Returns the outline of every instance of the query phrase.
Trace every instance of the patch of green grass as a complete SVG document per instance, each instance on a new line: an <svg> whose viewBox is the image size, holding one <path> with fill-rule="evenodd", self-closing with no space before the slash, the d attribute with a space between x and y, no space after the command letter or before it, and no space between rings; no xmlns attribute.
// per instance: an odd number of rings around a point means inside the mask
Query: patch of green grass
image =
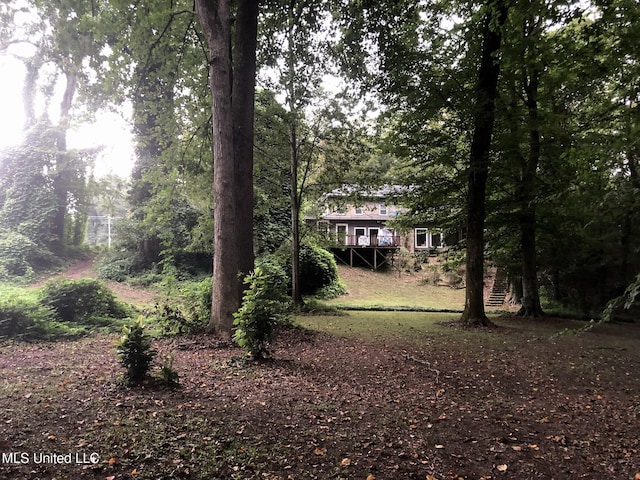
<svg viewBox="0 0 640 480"><path fill-rule="evenodd" d="M455 321L460 315L449 313L442 313L370 311L350 311L345 315L340 316L330 315L308 315L296 317L296 323L303 327L340 336L350 336L369 340L393 338L408 338L429 335L440 335L450 330L442 323Z"/></svg>
<svg viewBox="0 0 640 480"><path fill-rule="evenodd" d="M375 343L402 342L417 344L429 343L433 340L439 343L461 344L474 349L489 348L501 351L517 349L539 341L550 342L569 342L594 341L593 335L598 335L598 341L603 345L613 345L617 348L627 348L630 343L637 342L640 330L624 324L595 325L591 332L580 332L587 323L579 320L551 318L534 319L520 318L511 316L491 317L497 328L488 329L480 328L465 328L456 324L461 314L451 313L381 311L347 311L343 316L327 315L300 315L295 317L295 323L302 327L338 336L356 338ZM581 335L589 335L588 340Z"/></svg>
<svg viewBox="0 0 640 480"><path fill-rule="evenodd" d="M39 294L37 289L31 289L23 287L16 286L12 284L4 283L0 283L0 301L10 299L17 299L34 302L37 302L39 298Z"/></svg>
<svg viewBox="0 0 640 480"><path fill-rule="evenodd" d="M415 307L438 310L463 310L465 294L464 289L429 285L422 283L420 275L399 274L394 271L371 271L360 268L341 267L339 270L341 278L346 287L347 293L331 300L327 300L327 304L335 306L390 307Z"/></svg>

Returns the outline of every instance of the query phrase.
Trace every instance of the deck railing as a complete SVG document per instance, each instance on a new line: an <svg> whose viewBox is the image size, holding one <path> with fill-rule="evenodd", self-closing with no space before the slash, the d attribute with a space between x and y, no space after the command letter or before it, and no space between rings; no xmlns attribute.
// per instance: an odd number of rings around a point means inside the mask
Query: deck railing
<svg viewBox="0 0 640 480"><path fill-rule="evenodd" d="M400 236L394 235L348 235L337 238L334 236L332 239L336 247L337 246L369 247L396 247L400 246Z"/></svg>

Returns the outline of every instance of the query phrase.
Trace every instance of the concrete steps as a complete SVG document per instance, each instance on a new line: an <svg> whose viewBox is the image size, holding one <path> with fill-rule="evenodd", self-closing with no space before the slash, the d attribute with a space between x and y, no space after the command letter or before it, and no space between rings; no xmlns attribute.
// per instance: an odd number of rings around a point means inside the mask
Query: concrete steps
<svg viewBox="0 0 640 480"><path fill-rule="evenodd" d="M508 292L508 283L506 275L502 269L498 268L495 275L495 280L491 292L489 296L485 302L485 306L490 307L501 307L504 303L506 299Z"/></svg>

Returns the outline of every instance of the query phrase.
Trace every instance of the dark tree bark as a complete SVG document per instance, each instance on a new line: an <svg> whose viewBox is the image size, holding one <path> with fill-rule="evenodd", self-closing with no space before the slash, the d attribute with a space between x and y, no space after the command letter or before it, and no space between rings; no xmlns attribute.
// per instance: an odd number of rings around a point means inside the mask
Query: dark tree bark
<svg viewBox="0 0 640 480"><path fill-rule="evenodd" d="M292 252L291 265L292 287L291 295L295 306L302 306L304 303L301 292L300 265L300 199L298 191L298 175L299 159L298 142L295 122L292 121L290 125L290 154L291 158L290 167L291 183L290 202L291 206Z"/></svg>
<svg viewBox="0 0 640 480"><path fill-rule="evenodd" d="M536 208L535 203L537 170L540 157L540 138L538 108L538 95L539 73L534 69L525 88L529 129L529 153L525 163L522 175L520 201L521 205L520 222L522 262L522 304L520 309L517 313L518 316L535 317L544 316L540 301L537 270L536 233L537 227Z"/></svg>
<svg viewBox="0 0 640 480"><path fill-rule="evenodd" d="M507 17L507 7L503 0L499 0L489 7L484 20L481 56L477 79L473 137L471 146L468 182L466 266L466 292L465 307L461 319L463 324L486 326L491 324L485 313L484 304L484 244L485 198L489 164L489 157L495 117L495 105L500 67L497 56L501 43L501 29Z"/></svg>
<svg viewBox="0 0 640 480"><path fill-rule="evenodd" d="M240 306L242 287L241 273L250 271L253 266L253 195L252 188L253 166L253 128L255 73L255 51L257 28L258 3L254 0L240 0L237 5L234 49L235 63L232 63L231 53L232 27L231 2L227 0L196 0L196 8L210 51L210 77L209 82L212 95L214 175L213 184L214 210L214 249L212 307L209 330L224 339L230 340L233 326L233 314ZM232 84L235 90L232 97Z"/></svg>
<svg viewBox="0 0 640 480"><path fill-rule="evenodd" d="M237 228L237 240L239 255L238 271L244 277L254 268L254 234L253 211L254 203L253 180L253 164L255 96L256 59L258 16L258 0L238 0L234 39L233 60L232 110L234 130L234 153L236 169L236 181L237 197L236 202ZM243 285L242 281L239 286L242 293Z"/></svg>

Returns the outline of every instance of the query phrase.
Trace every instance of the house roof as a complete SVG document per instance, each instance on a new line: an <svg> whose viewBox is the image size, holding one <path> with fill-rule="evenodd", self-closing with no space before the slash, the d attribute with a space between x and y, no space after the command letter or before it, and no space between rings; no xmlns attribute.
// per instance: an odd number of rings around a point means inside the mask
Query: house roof
<svg viewBox="0 0 640 480"><path fill-rule="evenodd" d="M379 213L375 212L365 212L362 214L357 215L353 214L343 214L335 212L331 212L323 215L321 217L322 220L342 221L359 221L363 222L378 221L388 221L394 218L400 213L396 212L389 214L383 215Z"/></svg>
<svg viewBox="0 0 640 480"><path fill-rule="evenodd" d="M375 188L360 186L361 185L346 184L326 194L322 197L322 200L339 197L358 197L372 199L381 199L405 193L411 190L411 187L400 185L385 185Z"/></svg>

